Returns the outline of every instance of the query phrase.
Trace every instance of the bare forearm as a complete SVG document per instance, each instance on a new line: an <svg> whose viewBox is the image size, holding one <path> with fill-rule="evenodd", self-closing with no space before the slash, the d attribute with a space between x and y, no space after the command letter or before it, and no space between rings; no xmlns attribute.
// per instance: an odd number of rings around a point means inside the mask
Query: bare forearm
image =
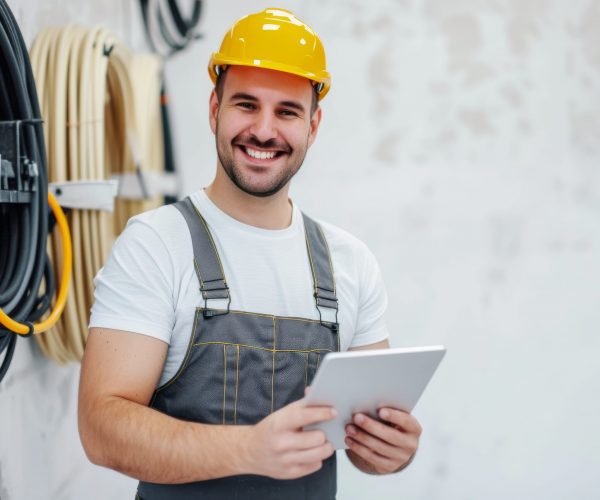
<svg viewBox="0 0 600 500"><path fill-rule="evenodd" d="M245 449L249 427L241 426L208 425L178 420L142 405L119 397L111 397L86 415L80 415L80 430L82 441L89 457L94 463L108 467L141 480L158 483L183 483L253 472L249 469Z"/></svg>

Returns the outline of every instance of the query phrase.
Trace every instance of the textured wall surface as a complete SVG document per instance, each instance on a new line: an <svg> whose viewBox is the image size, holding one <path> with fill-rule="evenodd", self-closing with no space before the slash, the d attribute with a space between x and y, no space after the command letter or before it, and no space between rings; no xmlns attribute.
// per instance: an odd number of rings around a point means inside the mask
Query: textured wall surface
<svg viewBox="0 0 600 500"><path fill-rule="evenodd" d="M324 39L333 80L332 90L323 103L324 118L318 137L293 185L293 198L310 214L338 224L366 241L380 261L390 297L388 320L396 347L444 343L449 353L415 411L424 428L419 455L410 469L394 477L368 477L340 459L339 500L367 498L437 500L596 499L600 434L595 418L600 410L599 326L600 310L600 2L592 0L373 0L307 0L278 2L309 22ZM77 366L59 368L44 360L31 342L19 341L16 359L0 389L0 500L130 498L134 481L87 463L76 434ZM174 127L183 184L189 192L209 183L215 171L214 142L206 120L209 85L205 62L234 18L266 5L257 1L206 1L202 42L167 63L166 71L172 94ZM134 48L144 48L134 2L12 1L29 42L43 25L65 21L109 26Z"/></svg>

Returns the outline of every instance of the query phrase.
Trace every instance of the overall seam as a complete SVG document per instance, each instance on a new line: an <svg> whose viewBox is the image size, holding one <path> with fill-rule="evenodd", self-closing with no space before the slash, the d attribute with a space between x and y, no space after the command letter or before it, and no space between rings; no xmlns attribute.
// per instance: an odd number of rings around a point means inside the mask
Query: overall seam
<svg viewBox="0 0 600 500"><path fill-rule="evenodd" d="M334 278L334 274L333 267L331 259L331 254L328 242L323 233L321 227L317 223L317 229L319 232L324 242L327 249L327 253L329 265L330 267L333 290L334 295L336 295L336 283Z"/></svg>
<svg viewBox="0 0 600 500"><path fill-rule="evenodd" d="M236 347L237 352L236 353L236 384L235 389L234 412L234 424L237 424L237 401L238 397L239 375L239 363L240 347L238 344Z"/></svg>
<svg viewBox="0 0 600 500"><path fill-rule="evenodd" d="M271 413L273 412L274 406L274 381L275 363L276 341L276 324L274 316L273 319L273 339L272 362L272 381L271 386L272 384L271 403Z"/></svg>
<svg viewBox="0 0 600 500"><path fill-rule="evenodd" d="M313 260L312 255L312 251L309 237L308 236L308 231L305 224L305 237L310 264L314 282L313 287L314 293L317 293L318 286L318 282Z"/></svg>
<svg viewBox="0 0 600 500"><path fill-rule="evenodd" d="M219 341L209 341L205 342L200 342L193 345L194 347L198 346L209 345L222 345L243 347L253 349L269 352L290 352L309 353L313 352L318 353L322 353L335 352L331 349L322 348L314 349L274 349L244 344L235 343L231 342Z"/></svg>
<svg viewBox="0 0 600 500"><path fill-rule="evenodd" d="M308 384L308 374L309 356L309 352L305 352L306 356L305 373L305 382L304 387L306 390L306 388Z"/></svg>
<svg viewBox="0 0 600 500"><path fill-rule="evenodd" d="M175 375L171 379L161 386L157 388L150 404L152 406L158 393L168 387L178 379L181 375L186 366L190 356L191 352L191 348L196 345L194 342L196 339L197 330L196 328L199 315L197 309L196 312L192 332L185 357L181 365Z"/></svg>
<svg viewBox="0 0 600 500"><path fill-rule="evenodd" d="M224 425L225 423L226 398L227 376L227 358L226 354L227 346L225 343L223 346L223 352L224 372L223 395L223 406L222 419Z"/></svg>
<svg viewBox="0 0 600 500"><path fill-rule="evenodd" d="M192 203L194 209L196 213L200 219L205 229L210 241L222 273L223 280L226 282L226 278L219 254L218 252L211 233L209 229L205 220L196 207L195 204Z"/></svg>

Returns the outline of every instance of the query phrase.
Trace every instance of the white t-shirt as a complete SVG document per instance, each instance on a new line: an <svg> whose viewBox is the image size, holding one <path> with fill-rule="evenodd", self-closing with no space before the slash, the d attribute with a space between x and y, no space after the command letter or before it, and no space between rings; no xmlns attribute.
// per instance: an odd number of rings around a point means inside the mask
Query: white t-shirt
<svg viewBox="0 0 600 500"><path fill-rule="evenodd" d="M204 306L193 264L192 240L185 219L174 206L165 206L133 217L117 240L106 263L95 278L95 298L89 326L116 329L152 336L169 344L168 353L159 385L171 378L180 366L188 346L196 307ZM313 295L313 284L304 233L304 224L300 210L294 204L291 226L282 230L267 230L244 224L232 218L213 204L204 191L200 190L192 195L191 199L205 219L215 242L230 290L232 310L311 319L320 319ZM383 317L387 306L387 296L377 262L366 246L350 234L332 225L317 220L322 228L330 249L338 299L341 350L374 343L389 337ZM208 307L220 307L219 301L210 301Z"/></svg>

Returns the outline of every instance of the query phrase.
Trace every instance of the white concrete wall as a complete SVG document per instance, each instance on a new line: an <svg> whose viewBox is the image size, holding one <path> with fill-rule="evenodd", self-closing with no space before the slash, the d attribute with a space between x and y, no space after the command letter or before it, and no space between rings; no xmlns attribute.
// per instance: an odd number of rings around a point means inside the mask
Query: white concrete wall
<svg viewBox="0 0 600 500"><path fill-rule="evenodd" d="M339 499L479 500L597 498L600 434L595 418L600 410L600 334L600 175L600 2L593 0L373 0L279 1L311 24L324 40L333 77L332 90L323 103L324 118L318 138L293 186L293 198L309 213L341 225L367 242L380 261L390 296L389 322L395 346L446 343L448 354L415 412L425 428L418 457L408 471L392 477L366 477L340 459ZM15 363L0 388L0 499L129 498L135 485L130 479L89 465L83 457L75 426L77 367L59 368L44 360L30 342L19 341ZM205 62L234 18L266 6L262 1L206 1L202 42L167 63L181 175L188 192L207 184L213 176L216 154L206 118L210 86ZM133 0L96 2L12 0L28 40L47 22L106 23L134 47L144 47Z"/></svg>

